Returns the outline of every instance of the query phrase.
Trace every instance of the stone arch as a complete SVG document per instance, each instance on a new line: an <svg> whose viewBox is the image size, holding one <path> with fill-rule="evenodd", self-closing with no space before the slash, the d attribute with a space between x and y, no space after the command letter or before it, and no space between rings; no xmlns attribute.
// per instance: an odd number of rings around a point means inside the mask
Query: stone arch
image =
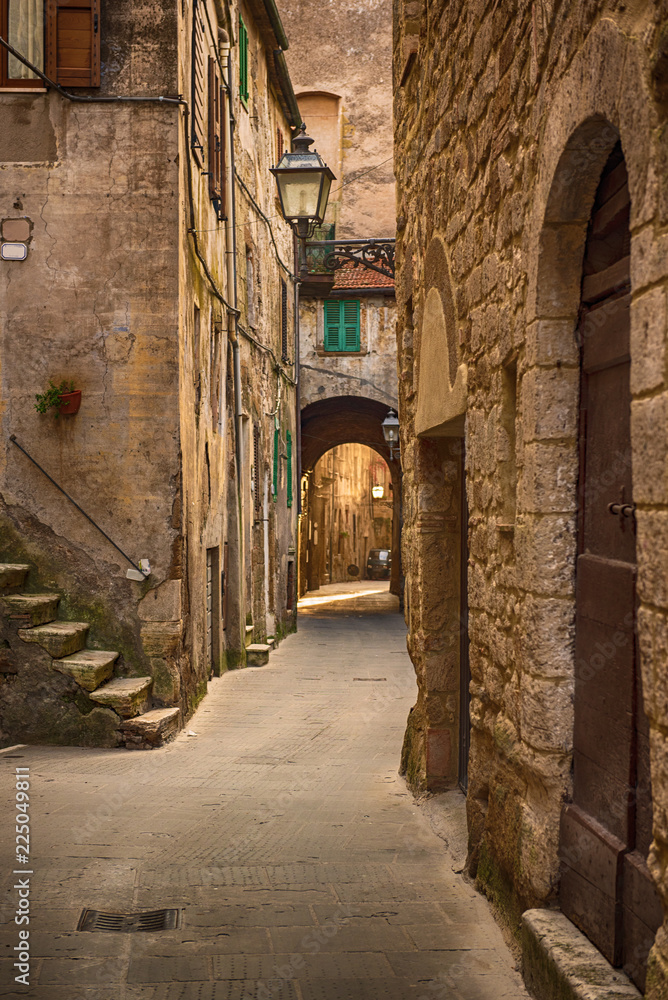
<svg viewBox="0 0 668 1000"><path fill-rule="evenodd" d="M401 492L402 488L400 460L396 457L391 456L382 431L382 423L389 410L388 405L369 398L352 396L339 396L316 401L302 409L301 423L302 469L305 473L312 471L317 461L328 451L340 444L355 443L367 445L384 459L390 470L393 494L393 559L390 586L392 593L399 594L401 589Z"/></svg>

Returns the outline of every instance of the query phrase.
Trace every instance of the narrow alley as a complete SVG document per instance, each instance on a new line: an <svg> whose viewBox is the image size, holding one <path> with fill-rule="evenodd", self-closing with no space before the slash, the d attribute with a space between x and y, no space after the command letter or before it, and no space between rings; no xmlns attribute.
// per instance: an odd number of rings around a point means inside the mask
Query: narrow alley
<svg viewBox="0 0 668 1000"><path fill-rule="evenodd" d="M212 682L208 696L177 740L149 754L123 750L27 746L3 751L0 762L8 782L17 766L30 768L31 832L31 989L21 994L40 1000L339 1000L451 1000L516 1000L527 995L487 903L456 870L464 864L450 853L397 773L407 712L415 700L415 675L406 651L404 622L386 581L327 585L302 600L299 632L285 639L266 668L230 672ZM127 913L173 907L180 913L177 929L135 934L76 930L84 909ZM5 933L0 996L17 996L12 965L15 933ZM3 929L14 923L15 893L11 858L4 857ZM7 810L2 817L2 845L6 853L14 818Z"/></svg>

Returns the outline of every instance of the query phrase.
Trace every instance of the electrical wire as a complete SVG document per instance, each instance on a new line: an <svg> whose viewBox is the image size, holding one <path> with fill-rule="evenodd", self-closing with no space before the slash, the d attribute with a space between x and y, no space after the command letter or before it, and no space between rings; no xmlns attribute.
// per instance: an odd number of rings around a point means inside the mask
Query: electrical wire
<svg viewBox="0 0 668 1000"><path fill-rule="evenodd" d="M276 258L279 264L291 280L295 280L295 276L281 259L276 242L270 220L264 213L255 200L252 194L239 175L235 167L235 178L251 202L255 209L268 226Z"/></svg>
<svg viewBox="0 0 668 1000"><path fill-rule="evenodd" d="M147 103L170 104L188 107L182 97L146 96L95 96L72 94L50 78L18 51L8 42L0 36L0 44L16 58L26 66L37 76L49 86L54 88L59 94L72 102L81 103Z"/></svg>

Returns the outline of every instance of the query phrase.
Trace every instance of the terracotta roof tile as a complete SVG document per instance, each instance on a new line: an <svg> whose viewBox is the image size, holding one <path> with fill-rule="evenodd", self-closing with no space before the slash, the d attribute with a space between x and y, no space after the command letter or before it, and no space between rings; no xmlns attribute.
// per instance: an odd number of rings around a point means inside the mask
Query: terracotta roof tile
<svg viewBox="0 0 668 1000"><path fill-rule="evenodd" d="M395 287L394 279L368 268L360 266L355 267L351 261L335 272L335 289L350 289L374 287L387 289Z"/></svg>

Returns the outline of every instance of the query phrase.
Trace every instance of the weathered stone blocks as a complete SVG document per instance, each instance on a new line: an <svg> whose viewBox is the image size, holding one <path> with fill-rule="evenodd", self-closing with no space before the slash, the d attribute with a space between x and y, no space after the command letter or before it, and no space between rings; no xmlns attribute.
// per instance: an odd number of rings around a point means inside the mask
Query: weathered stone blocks
<svg viewBox="0 0 668 1000"><path fill-rule="evenodd" d="M41 625L34 628L23 628L18 630L18 634L23 641L37 643L55 658L66 657L84 648L89 627L88 623L54 621L49 624Z"/></svg>
<svg viewBox="0 0 668 1000"><path fill-rule="evenodd" d="M152 678L148 677L138 678L116 678L90 694L91 700L112 709L122 718L128 719L141 714L147 710L152 684Z"/></svg>

